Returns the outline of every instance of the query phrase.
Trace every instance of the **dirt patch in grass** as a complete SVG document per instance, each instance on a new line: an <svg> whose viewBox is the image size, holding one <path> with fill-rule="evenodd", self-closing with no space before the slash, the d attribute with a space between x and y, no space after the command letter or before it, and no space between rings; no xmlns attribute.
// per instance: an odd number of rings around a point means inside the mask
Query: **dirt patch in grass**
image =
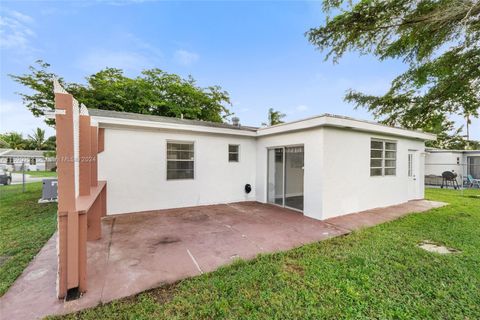
<svg viewBox="0 0 480 320"><path fill-rule="evenodd" d="M461 252L459 250L452 248L447 247L437 243L427 240L426 241L422 241L418 246L423 249L430 252L433 252L441 254L449 254Z"/></svg>
<svg viewBox="0 0 480 320"><path fill-rule="evenodd" d="M304 275L305 271L304 267L299 265L292 262L288 262L284 264L284 271L288 273L294 273L299 275L302 276Z"/></svg>
<svg viewBox="0 0 480 320"><path fill-rule="evenodd" d="M0 258L0 267L2 267L4 263L6 263L10 258L10 256L5 255L1 255Z"/></svg>
<svg viewBox="0 0 480 320"><path fill-rule="evenodd" d="M179 282L175 282L175 283L165 285L161 287L154 289L149 292L149 295L155 299L157 303L162 304L168 303L172 300L174 296Z"/></svg>

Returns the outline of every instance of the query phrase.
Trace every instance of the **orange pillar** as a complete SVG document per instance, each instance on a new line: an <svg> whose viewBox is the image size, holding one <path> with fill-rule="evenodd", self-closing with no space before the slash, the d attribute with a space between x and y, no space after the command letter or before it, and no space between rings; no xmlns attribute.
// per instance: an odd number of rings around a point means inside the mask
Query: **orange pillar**
<svg viewBox="0 0 480 320"><path fill-rule="evenodd" d="M57 163L58 185L58 239L59 243L58 248L58 267L57 296L60 298L66 297L68 289L78 287L78 237L76 237L75 230L78 230L78 216L75 210L75 202L76 198L75 189L75 171L73 141L74 137L73 122L73 96L63 93L55 93L55 105L58 112L55 118L56 122L57 142Z"/></svg>
<svg viewBox="0 0 480 320"><path fill-rule="evenodd" d="M102 217L106 216L107 208L107 202L106 204L107 196L107 186L106 184L102 191L101 196L101 215Z"/></svg>
<svg viewBox="0 0 480 320"><path fill-rule="evenodd" d="M98 153L100 153L104 151L104 147L105 133L105 129L103 128L98 128Z"/></svg>
<svg viewBox="0 0 480 320"><path fill-rule="evenodd" d="M91 147L92 143L91 134L92 131L90 125L90 117L85 115L79 115L79 153L80 157L79 162L79 181L80 185L79 188L79 192L80 196L90 195L91 181L91 170L92 164L91 160L92 156Z"/></svg>
<svg viewBox="0 0 480 320"><path fill-rule="evenodd" d="M97 186L98 184L97 167L98 145L98 128L95 126L91 126L91 179L91 185L93 186Z"/></svg>
<svg viewBox="0 0 480 320"><path fill-rule="evenodd" d="M78 288L80 292L86 292L87 288L87 227L87 214L83 212L79 214L79 232L78 237L79 241L78 262Z"/></svg>

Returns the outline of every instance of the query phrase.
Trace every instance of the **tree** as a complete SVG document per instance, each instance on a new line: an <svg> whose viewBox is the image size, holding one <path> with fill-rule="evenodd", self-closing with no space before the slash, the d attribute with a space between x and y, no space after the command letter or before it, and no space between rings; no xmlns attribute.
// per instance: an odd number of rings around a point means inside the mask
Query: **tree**
<svg viewBox="0 0 480 320"><path fill-rule="evenodd" d="M0 134L0 140L5 147L8 148L17 150L26 148L27 143L21 133L13 132L8 132L10 133Z"/></svg>
<svg viewBox="0 0 480 320"><path fill-rule="evenodd" d="M272 108L269 108L268 113L268 123L262 123L262 126L272 126L278 124L284 123L284 121L282 119L286 117L286 114L279 112L281 111L276 111Z"/></svg>
<svg viewBox="0 0 480 320"><path fill-rule="evenodd" d="M50 151L56 150L56 136L51 136L46 140L45 145L45 150L52 150Z"/></svg>
<svg viewBox="0 0 480 320"><path fill-rule="evenodd" d="M46 146L45 131L40 128L36 128L36 130L34 130L33 135L28 135L28 143L32 149L37 150L41 150L45 149Z"/></svg>
<svg viewBox="0 0 480 320"><path fill-rule="evenodd" d="M333 18L328 17L326 24L320 27L311 29L307 32L308 40L320 50L327 50L326 59L332 58L335 63L348 51L356 50L363 54L373 54L381 60L392 58L402 58L409 66L408 70L394 79L388 92L382 96L369 95L350 89L345 97L346 101L355 103L356 107L366 107L377 120L389 125L400 125L407 128L420 129L440 135L437 143L445 147L458 145L458 141L463 139L460 135L462 128L450 119L452 115L459 116L469 122L472 117L479 117L480 99L480 0L380 0L376 1L362 0L353 3L342 0L324 0L324 11L338 13Z"/></svg>
<svg viewBox="0 0 480 320"><path fill-rule="evenodd" d="M34 66L30 66L28 74L18 75L9 75L13 80L34 91L20 94L27 108L36 116L41 116L47 111L54 110L53 77L57 77L62 86L78 100L89 108L93 108L174 117L180 117L218 122L222 122L231 114L226 105L230 105L230 98L228 93L218 86L200 87L190 75L186 80L175 74L171 74L156 68L142 71L140 75L134 78L130 78L124 75L122 69L107 68L85 78L87 84L67 83L60 77L49 71L50 65L40 60ZM51 120L46 122L52 124Z"/></svg>

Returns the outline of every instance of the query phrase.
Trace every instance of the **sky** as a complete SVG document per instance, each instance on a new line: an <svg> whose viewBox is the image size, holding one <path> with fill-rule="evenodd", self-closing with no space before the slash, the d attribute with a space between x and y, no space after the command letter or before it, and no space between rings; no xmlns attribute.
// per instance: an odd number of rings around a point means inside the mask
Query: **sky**
<svg viewBox="0 0 480 320"><path fill-rule="evenodd" d="M155 67L186 77L191 74L201 86L219 85L229 93L232 101L230 108L240 119L241 124L257 126L266 121L268 108L272 107L286 114L286 122L325 113L343 115L368 120L375 120L368 112L343 101L346 90L352 89L371 94L382 94L389 88L390 82L408 67L398 60L379 61L373 56L361 56L354 52L346 55L336 64L324 60L325 54L315 49L307 40L305 32L324 23L326 18L321 9L321 2L214 1L208 2L162 2L142 0L80 1L2 1L0 7L0 132L18 131L27 136L37 127L45 128L48 135L54 135L54 130L44 124L42 118L35 118L23 104L18 92L26 92L25 88L12 81L8 74L18 75L28 72L28 66L40 59L52 64L52 70L69 82L85 82L85 77L106 67L123 68L127 76L137 76L143 69ZM480 140L480 121L475 119L471 127L471 138Z"/></svg>

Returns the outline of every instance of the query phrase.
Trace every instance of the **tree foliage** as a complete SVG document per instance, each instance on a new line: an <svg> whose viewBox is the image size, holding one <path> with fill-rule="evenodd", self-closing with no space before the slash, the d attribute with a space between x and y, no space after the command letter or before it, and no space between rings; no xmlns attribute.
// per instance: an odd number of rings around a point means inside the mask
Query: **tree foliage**
<svg viewBox="0 0 480 320"><path fill-rule="evenodd" d="M0 140L3 148L8 148L16 150L25 149L27 145L27 143L22 134L17 132L12 132L8 133L2 134L0 136Z"/></svg>
<svg viewBox="0 0 480 320"><path fill-rule="evenodd" d="M43 150L46 146L45 130L41 129L42 128L37 128L35 129L32 135L28 135L28 139L30 140L31 147L35 150Z"/></svg>
<svg viewBox="0 0 480 320"><path fill-rule="evenodd" d="M26 138L24 138L22 134L17 132L11 132L0 134L0 147L5 148L17 150L55 150L56 146L56 137L52 136L47 139L45 137L45 130L40 128L36 128L31 135Z"/></svg>
<svg viewBox="0 0 480 320"><path fill-rule="evenodd" d="M273 108L269 108L268 113L268 123L262 123L262 126L272 126L278 124L284 123L283 119L287 116L283 113L279 111L275 111Z"/></svg>
<svg viewBox="0 0 480 320"><path fill-rule="evenodd" d="M32 90L20 93L27 108L36 116L41 116L46 111L54 109L53 76L57 78L64 88L78 100L89 108L93 108L174 117L180 117L218 122L222 122L231 114L226 106L230 104L229 94L219 86L200 87L190 75L186 80L175 74L171 74L156 68L142 71L141 75L134 78L126 77L121 69L107 68L87 77L86 84L67 83L60 77L49 71L50 65L40 60L35 65L29 67L29 73L21 75L10 75L15 81Z"/></svg>
<svg viewBox="0 0 480 320"><path fill-rule="evenodd" d="M341 0L324 0L324 11L336 13L333 18L328 18L326 24L318 28L314 28L307 32L308 40L321 50L327 50L326 58L337 62L346 52L355 50L363 54L374 54L381 60L392 58L400 58L409 65L409 69L394 79L388 92L381 96L370 95L350 89L345 97L346 101L355 103L357 107L365 107L379 120L388 125L400 125L407 128L420 129L440 135L436 146L449 147L458 147L466 144L460 135L462 128L451 119L461 117L468 123L472 117L478 118L480 106L480 2L476 0L361 0L354 3Z"/></svg>

